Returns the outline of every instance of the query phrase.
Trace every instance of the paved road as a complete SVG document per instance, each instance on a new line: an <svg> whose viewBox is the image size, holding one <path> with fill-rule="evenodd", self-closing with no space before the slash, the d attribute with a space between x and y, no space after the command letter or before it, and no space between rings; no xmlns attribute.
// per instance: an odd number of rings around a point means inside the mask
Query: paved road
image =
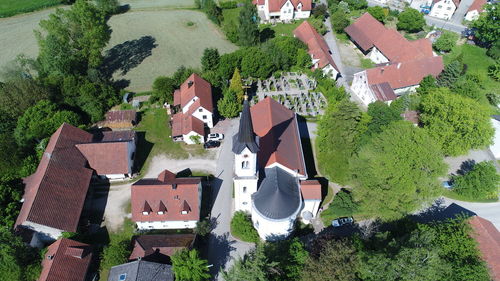
<svg viewBox="0 0 500 281"><path fill-rule="evenodd" d="M424 16L426 21L427 25L433 26L455 32L460 33L465 30L466 26L462 25L461 23L465 14L467 11L468 7L472 4L473 0L462 0L457 10L451 20L444 20L428 16ZM380 3L374 0L368 0L368 6L382 6ZM403 10L399 7L393 5L389 2L389 8L397 10Z"/></svg>
<svg viewBox="0 0 500 281"><path fill-rule="evenodd" d="M230 221L232 216L233 210L232 187L233 189L233 168L232 137L237 131L239 119L235 119L225 132L225 139L222 145L219 156L215 175L216 179L212 182L212 197L214 201L212 206L211 217L216 220L216 225L209 238L208 251L208 256L209 264L214 264L211 268L211 272L215 277L216 280L222 280L221 276L217 275L220 269L229 268L237 257L244 255L247 251L251 249L253 244L246 243L235 240L230 234Z"/></svg>
<svg viewBox="0 0 500 281"><path fill-rule="evenodd" d="M500 232L500 202L488 203L476 203L466 202L450 199L445 197L443 203L446 207L454 203L466 209L471 211L480 216L492 222Z"/></svg>

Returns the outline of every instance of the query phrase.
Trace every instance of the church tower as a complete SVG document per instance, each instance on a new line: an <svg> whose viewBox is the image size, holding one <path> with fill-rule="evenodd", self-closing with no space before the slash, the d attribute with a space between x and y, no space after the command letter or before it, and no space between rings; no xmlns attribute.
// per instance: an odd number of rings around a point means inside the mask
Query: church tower
<svg viewBox="0 0 500 281"><path fill-rule="evenodd" d="M234 161L234 178L235 210L237 211L242 210L251 213L251 195L257 191L258 174L257 159L257 154L259 150L258 141L253 129L252 120L250 110L250 106L246 95L240 120L239 129L237 134L233 136L233 145L232 150L235 156Z"/></svg>

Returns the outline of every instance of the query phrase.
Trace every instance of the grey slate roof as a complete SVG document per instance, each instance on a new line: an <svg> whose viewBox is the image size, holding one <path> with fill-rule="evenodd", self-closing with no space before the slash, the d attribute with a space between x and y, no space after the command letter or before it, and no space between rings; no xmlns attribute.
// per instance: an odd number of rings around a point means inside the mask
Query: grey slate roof
<svg viewBox="0 0 500 281"><path fill-rule="evenodd" d="M256 141L256 136L253 129L252 120L250 111L250 107L249 103L247 99L245 99L241 116L240 120L239 129L238 133L233 137L233 146L232 151L237 154L241 153L246 147L253 153L256 153L260 150Z"/></svg>
<svg viewBox="0 0 500 281"><path fill-rule="evenodd" d="M155 281L159 280L164 281L174 281L174 275L171 268L171 265L157 263L140 260L136 261L112 267L108 277L108 281L120 281L120 275L126 274L125 281Z"/></svg>
<svg viewBox="0 0 500 281"><path fill-rule="evenodd" d="M261 214L271 219L283 219L289 217L299 209L301 205L301 195L299 189L297 178L282 169L278 167L265 169L265 177L260 184L257 192L252 195L253 201L256 208Z"/></svg>

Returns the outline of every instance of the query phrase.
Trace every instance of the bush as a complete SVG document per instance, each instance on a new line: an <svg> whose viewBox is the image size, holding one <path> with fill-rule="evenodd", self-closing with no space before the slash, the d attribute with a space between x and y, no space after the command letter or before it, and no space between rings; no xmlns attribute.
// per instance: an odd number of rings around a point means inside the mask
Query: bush
<svg viewBox="0 0 500 281"><path fill-rule="evenodd" d="M342 188L335 196L332 201L328 208L322 212L321 216L328 219L328 221L339 217L347 216L351 216L358 211L358 204L353 200L352 193L348 190Z"/></svg>
<svg viewBox="0 0 500 281"><path fill-rule="evenodd" d="M433 47L438 51L442 51L447 52L451 51L453 47L455 47L457 41L459 37L456 33L448 31L443 31L443 32L439 38L433 43Z"/></svg>
<svg viewBox="0 0 500 281"><path fill-rule="evenodd" d="M331 15L331 23L334 30L338 33L343 33L345 28L350 24L350 22L346 15L343 11L339 10L336 11L336 12Z"/></svg>
<svg viewBox="0 0 500 281"><path fill-rule="evenodd" d="M417 32L423 29L423 28L425 24L425 20L423 16L418 10L411 8L406 8L405 10L398 15L398 20L397 27L399 30L403 30L411 32Z"/></svg>
<svg viewBox="0 0 500 281"><path fill-rule="evenodd" d="M496 169L493 163L488 161L484 161L474 165L472 169L462 175L459 175L452 177L453 185L454 186L453 191L470 199L475 200L489 199L498 197L498 188L500 180L500 175L497 174Z"/></svg>
<svg viewBox="0 0 500 281"><path fill-rule="evenodd" d="M257 242L260 240L257 232L253 226L250 216L246 213L242 211L235 212L230 225L231 230L231 234L235 237L243 241L248 242Z"/></svg>
<svg viewBox="0 0 500 281"><path fill-rule="evenodd" d="M384 23L386 19L388 13L387 10L379 6L372 6L374 7L369 7L367 10L367 12L380 22Z"/></svg>
<svg viewBox="0 0 500 281"><path fill-rule="evenodd" d="M221 1L223 2L219 2L220 8L223 9L230 9L237 8L237 1Z"/></svg>

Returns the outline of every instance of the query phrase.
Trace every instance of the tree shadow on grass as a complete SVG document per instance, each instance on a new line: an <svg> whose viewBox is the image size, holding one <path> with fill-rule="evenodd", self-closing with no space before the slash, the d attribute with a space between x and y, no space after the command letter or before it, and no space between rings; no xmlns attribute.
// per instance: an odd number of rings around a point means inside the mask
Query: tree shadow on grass
<svg viewBox="0 0 500 281"><path fill-rule="evenodd" d="M136 172L140 172L146 161L154 145L154 144L146 140L145 135L146 137L146 132L137 132L137 148L135 156L134 164L134 168L133 171Z"/></svg>
<svg viewBox="0 0 500 281"><path fill-rule="evenodd" d="M141 64L143 60L152 55L152 50L158 46L154 37L148 35L137 39L124 42L115 46L106 52L102 66L102 73L107 77L111 78L115 72L119 71L121 75L125 75L132 69Z"/></svg>

